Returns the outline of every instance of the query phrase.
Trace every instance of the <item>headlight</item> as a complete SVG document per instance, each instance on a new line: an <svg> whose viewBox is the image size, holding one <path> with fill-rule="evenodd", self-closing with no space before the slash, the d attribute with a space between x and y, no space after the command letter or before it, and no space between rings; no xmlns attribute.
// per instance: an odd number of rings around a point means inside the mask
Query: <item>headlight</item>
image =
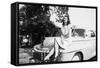
<svg viewBox="0 0 100 68"><path fill-rule="evenodd" d="M26 43L28 42L28 39L23 39L23 42Z"/></svg>

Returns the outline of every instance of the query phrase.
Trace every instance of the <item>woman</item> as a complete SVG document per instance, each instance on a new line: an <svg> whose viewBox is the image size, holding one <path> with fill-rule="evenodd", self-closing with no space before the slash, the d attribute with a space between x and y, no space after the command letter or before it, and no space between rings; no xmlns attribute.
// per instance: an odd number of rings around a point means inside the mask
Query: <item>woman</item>
<svg viewBox="0 0 100 68"><path fill-rule="evenodd" d="M66 49L66 48L71 42L71 26L69 21L67 16L66 18L65 16L61 29L61 33L62 31L61 38L61 43L59 43L62 48Z"/></svg>
<svg viewBox="0 0 100 68"><path fill-rule="evenodd" d="M64 17L64 18L62 22L61 32L62 32L60 39L59 38L55 38L55 39L54 43L55 41L54 48L52 48L52 49L49 53L44 59L45 60L49 60L49 59L53 54L55 59L54 60L56 59L59 54L60 48L63 49L62 52L67 50L67 47L70 45L71 41L71 31L70 22L68 16Z"/></svg>

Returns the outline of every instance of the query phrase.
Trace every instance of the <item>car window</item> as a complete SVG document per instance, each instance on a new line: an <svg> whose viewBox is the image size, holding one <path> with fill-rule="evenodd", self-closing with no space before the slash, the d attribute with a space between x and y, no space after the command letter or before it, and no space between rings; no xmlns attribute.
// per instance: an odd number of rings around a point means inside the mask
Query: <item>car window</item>
<svg viewBox="0 0 100 68"><path fill-rule="evenodd" d="M85 35L85 29L72 29L72 37L84 37Z"/></svg>

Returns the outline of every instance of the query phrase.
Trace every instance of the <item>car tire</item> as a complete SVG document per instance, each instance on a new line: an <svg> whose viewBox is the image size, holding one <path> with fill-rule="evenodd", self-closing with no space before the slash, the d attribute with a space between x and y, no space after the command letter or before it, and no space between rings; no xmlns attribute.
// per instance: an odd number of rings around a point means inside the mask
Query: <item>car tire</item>
<svg viewBox="0 0 100 68"><path fill-rule="evenodd" d="M82 61L82 55L79 53L77 53L73 56L72 61Z"/></svg>

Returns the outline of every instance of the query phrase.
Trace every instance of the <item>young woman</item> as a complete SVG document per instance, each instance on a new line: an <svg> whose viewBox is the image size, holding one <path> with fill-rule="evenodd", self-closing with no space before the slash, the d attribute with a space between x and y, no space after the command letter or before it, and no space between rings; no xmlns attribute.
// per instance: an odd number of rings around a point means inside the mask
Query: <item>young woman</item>
<svg viewBox="0 0 100 68"><path fill-rule="evenodd" d="M55 38L54 41L54 48L52 48L52 49L49 53L44 59L45 60L49 60L51 56L55 55L54 56L54 61L56 59L59 54L60 48L63 49L62 52L67 50L67 47L70 45L71 41L71 27L70 22L68 17L64 17L63 22L62 20L62 24L61 31L62 33L60 38Z"/></svg>
<svg viewBox="0 0 100 68"><path fill-rule="evenodd" d="M66 48L71 42L71 25L68 19L68 17L65 17L62 25L61 30L62 34L61 35L61 43L59 43L62 48L66 49Z"/></svg>

